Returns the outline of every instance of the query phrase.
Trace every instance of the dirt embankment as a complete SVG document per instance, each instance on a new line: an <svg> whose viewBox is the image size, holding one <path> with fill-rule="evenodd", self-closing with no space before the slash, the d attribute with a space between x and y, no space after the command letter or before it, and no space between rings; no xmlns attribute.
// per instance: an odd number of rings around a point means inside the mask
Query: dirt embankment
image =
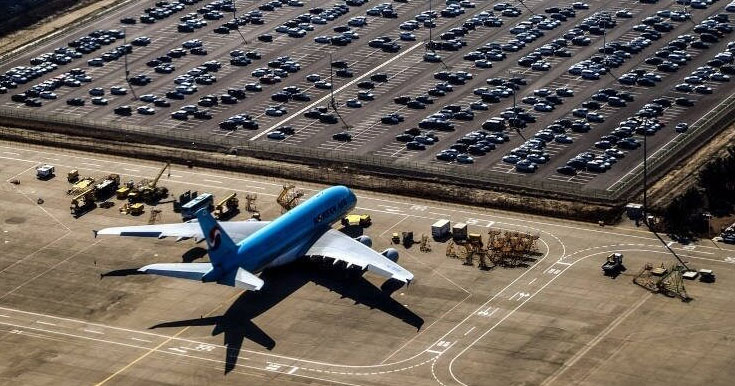
<svg viewBox="0 0 735 386"><path fill-rule="evenodd" d="M104 11L119 2L115 0L85 0L79 1L55 0L44 2L42 6L30 11L25 14L3 22L3 26L0 30L0 54L5 54L32 41L36 41L49 34L61 29L67 28Z"/></svg>
<svg viewBox="0 0 735 386"><path fill-rule="evenodd" d="M711 141L703 146L689 158L680 162L675 168L670 171L649 188L648 195L649 207L651 211L661 213L674 198L684 193L690 188L697 185L698 181L698 172L707 162L713 159L726 156L728 145L735 144L735 125L732 125L713 138Z"/></svg>
<svg viewBox="0 0 735 386"><path fill-rule="evenodd" d="M144 159L173 162L181 164L288 179L328 184L342 184L357 188L423 199L430 199L551 216L595 222L602 220L609 224L617 221L621 212L621 206L595 205L569 200L535 197L522 191L515 193L501 192L452 184L445 181L421 179L412 180L386 173L358 171L333 165L318 166L255 158L248 156L236 156L209 152L135 143L125 143L102 139L92 139L53 133L35 133L24 129L0 127L0 138L17 142L32 143L60 148L72 149Z"/></svg>

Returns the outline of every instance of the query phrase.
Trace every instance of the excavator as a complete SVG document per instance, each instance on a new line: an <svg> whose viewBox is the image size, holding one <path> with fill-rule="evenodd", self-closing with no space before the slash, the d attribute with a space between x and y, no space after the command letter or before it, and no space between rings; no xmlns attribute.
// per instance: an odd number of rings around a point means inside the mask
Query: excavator
<svg viewBox="0 0 735 386"><path fill-rule="evenodd" d="M128 199L128 202L132 203L145 202L150 204L160 200L168 196L168 189L165 187L160 187L156 185L166 169L170 168L170 162L167 162L159 172L153 181L144 180L136 186L132 187L122 187L116 192L118 198L122 197ZM126 190L127 194L123 191L120 190Z"/></svg>

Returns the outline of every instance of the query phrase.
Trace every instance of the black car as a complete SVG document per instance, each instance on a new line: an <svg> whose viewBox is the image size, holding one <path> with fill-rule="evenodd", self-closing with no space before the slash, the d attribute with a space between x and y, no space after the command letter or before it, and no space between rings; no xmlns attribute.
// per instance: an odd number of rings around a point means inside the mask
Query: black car
<svg viewBox="0 0 735 386"><path fill-rule="evenodd" d="M219 123L219 125L220 129L232 131L232 130L236 130L238 125L237 123L231 120L226 120Z"/></svg>
<svg viewBox="0 0 735 386"><path fill-rule="evenodd" d="M71 98L66 101L67 104L71 106L84 106L85 102L84 99L80 98Z"/></svg>
<svg viewBox="0 0 735 386"><path fill-rule="evenodd" d="M154 105L158 107L169 107L172 105L167 100L162 98L159 98L154 101Z"/></svg>
<svg viewBox="0 0 735 386"><path fill-rule="evenodd" d="M209 120L207 119L212 119L213 116L212 115L209 111L205 110L199 110L194 112L193 117L199 119L204 119Z"/></svg>
<svg viewBox="0 0 735 386"><path fill-rule="evenodd" d="M40 99L34 98L29 98L25 100L25 105L27 106L34 107L38 107L42 106L42 103Z"/></svg>
<svg viewBox="0 0 735 386"><path fill-rule="evenodd" d="M334 134L331 138L338 141L348 142L346 141L351 141L352 137L352 135L348 132L345 131Z"/></svg>
<svg viewBox="0 0 735 386"><path fill-rule="evenodd" d="M559 167L556 169L557 173L558 173L566 175L573 176L577 174L577 170L574 167L567 165Z"/></svg>
<svg viewBox="0 0 735 386"><path fill-rule="evenodd" d="M114 109L114 113L118 115L127 116L131 115L132 111L131 107L127 105L117 107Z"/></svg>
<svg viewBox="0 0 735 386"><path fill-rule="evenodd" d="M220 101L224 104L235 104L239 101L233 96L228 94L224 94L220 96Z"/></svg>
<svg viewBox="0 0 735 386"><path fill-rule="evenodd" d="M347 69L340 69L335 72L335 74L336 76L346 78L351 78L355 75L354 74L351 70Z"/></svg>
<svg viewBox="0 0 735 386"><path fill-rule="evenodd" d="M11 96L11 100L15 102L19 102L21 103L25 102L28 98L28 96L24 93L19 93L21 94L16 94Z"/></svg>
<svg viewBox="0 0 735 386"><path fill-rule="evenodd" d="M165 94L166 98L177 100L183 100L185 97L186 96L182 93L177 91L169 91Z"/></svg>
<svg viewBox="0 0 735 386"><path fill-rule="evenodd" d="M276 102L280 102L283 103L288 102L291 98L289 94L282 92L278 92L274 94L272 94L271 99Z"/></svg>
<svg viewBox="0 0 735 386"><path fill-rule="evenodd" d="M231 88L227 90L227 93L232 96L233 96L238 99L244 99L247 97L244 89L237 89Z"/></svg>
<svg viewBox="0 0 735 386"><path fill-rule="evenodd" d="M394 103L401 105L405 105L412 100L411 99L411 98L412 97L403 95L404 96L399 96L394 98Z"/></svg>
<svg viewBox="0 0 735 386"><path fill-rule="evenodd" d="M336 68L346 68L348 67L348 63L344 61L340 60L341 61L334 61L331 63L331 67Z"/></svg>
<svg viewBox="0 0 735 386"><path fill-rule="evenodd" d="M681 97L675 100L676 105L690 107L690 106L694 106L695 102L692 100L687 98Z"/></svg>

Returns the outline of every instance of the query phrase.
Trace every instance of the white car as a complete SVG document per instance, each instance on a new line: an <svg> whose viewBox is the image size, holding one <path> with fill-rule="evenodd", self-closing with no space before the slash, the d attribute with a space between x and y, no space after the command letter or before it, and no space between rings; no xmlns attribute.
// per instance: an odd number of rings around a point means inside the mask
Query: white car
<svg viewBox="0 0 735 386"><path fill-rule="evenodd" d="M57 98L57 94L50 91L44 91L39 94L39 96L40 98L45 99L55 99Z"/></svg>
<svg viewBox="0 0 735 386"><path fill-rule="evenodd" d="M286 136L283 132L279 131L272 131L267 134L267 138L275 140L282 140L286 138Z"/></svg>

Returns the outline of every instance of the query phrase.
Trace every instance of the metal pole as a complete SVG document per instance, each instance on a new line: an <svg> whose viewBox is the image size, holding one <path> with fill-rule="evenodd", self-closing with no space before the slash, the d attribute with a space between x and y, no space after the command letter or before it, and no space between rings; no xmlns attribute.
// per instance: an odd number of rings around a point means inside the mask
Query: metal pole
<svg viewBox="0 0 735 386"><path fill-rule="evenodd" d="M124 77L125 81L128 85L132 95L132 100L137 100L137 97L131 83L130 84L129 77L128 60L127 56L128 56L127 50L124 55ZM124 40L124 45L126 45L126 36L127 38L126 30L127 29L123 28Z"/></svg>
<svg viewBox="0 0 735 386"><path fill-rule="evenodd" d="M427 48L428 48L433 52L434 52L433 47L432 30L433 22L433 15L431 12L431 0L429 0L429 44Z"/></svg>
<svg viewBox="0 0 735 386"><path fill-rule="evenodd" d="M647 214L647 140L648 132L647 134L648 126L648 120L646 117L645 122L643 143L643 211L644 223L650 226L648 223Z"/></svg>

